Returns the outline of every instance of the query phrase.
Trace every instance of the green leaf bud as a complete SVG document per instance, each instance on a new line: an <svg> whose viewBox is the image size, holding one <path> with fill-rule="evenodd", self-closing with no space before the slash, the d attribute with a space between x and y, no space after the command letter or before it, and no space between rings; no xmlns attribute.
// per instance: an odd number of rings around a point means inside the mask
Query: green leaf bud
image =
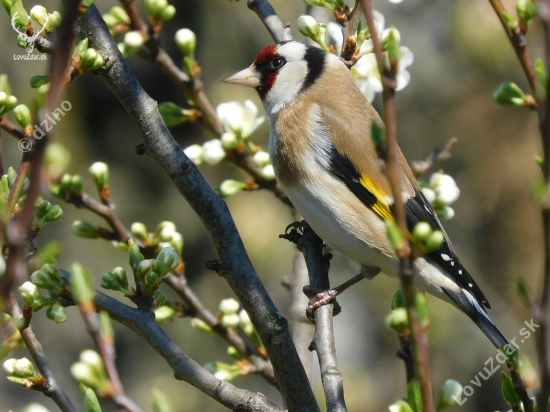
<svg viewBox="0 0 550 412"><path fill-rule="evenodd" d="M75 50L72 56L81 55L88 49L89 39L87 38L85 38L76 45Z"/></svg>
<svg viewBox="0 0 550 412"><path fill-rule="evenodd" d="M519 86L512 82L503 82L499 87L494 93L493 96L494 101L500 105L509 107L516 106L521 106L532 105L534 100L532 96L527 95L523 92Z"/></svg>
<svg viewBox="0 0 550 412"><path fill-rule="evenodd" d="M139 246L131 237L128 241L129 263L133 270L136 270L141 261L143 260L143 256L141 255Z"/></svg>
<svg viewBox="0 0 550 412"><path fill-rule="evenodd" d="M150 259L146 260L141 260L137 267L137 273L140 278L143 279L150 270L152 269L153 265L153 259Z"/></svg>
<svg viewBox="0 0 550 412"><path fill-rule="evenodd" d="M441 231L437 230L433 231L426 241L425 246L425 252L428 253L432 251L437 250L445 241L445 237L444 235Z"/></svg>
<svg viewBox="0 0 550 412"><path fill-rule="evenodd" d="M157 260L163 263L166 267L168 272L172 271L178 267L180 263L178 253L174 247L167 247L162 249L158 256L157 255Z"/></svg>
<svg viewBox="0 0 550 412"><path fill-rule="evenodd" d="M65 323L67 319L67 315L66 308L62 306L60 302L56 301L52 307L48 309L49 314L54 321L58 324L60 324Z"/></svg>
<svg viewBox="0 0 550 412"><path fill-rule="evenodd" d="M191 319L191 326L198 331L204 333L210 334L214 334L214 330L206 323L200 319L196 317L195 317Z"/></svg>
<svg viewBox="0 0 550 412"><path fill-rule="evenodd" d="M32 119L31 113L29 109L26 105L22 104L17 106L13 109L14 116L18 124L24 129L31 125Z"/></svg>
<svg viewBox="0 0 550 412"><path fill-rule="evenodd" d="M528 22L532 19L536 17L537 13L535 3L531 0L518 0L516 6L517 14L520 20L524 22Z"/></svg>
<svg viewBox="0 0 550 412"><path fill-rule="evenodd" d="M82 305L91 305L95 296L94 285L93 278L83 265L79 263L73 263L71 266L71 271L72 275L71 280L71 287L75 301Z"/></svg>
<svg viewBox="0 0 550 412"><path fill-rule="evenodd" d="M393 294L391 304L391 309L404 308L405 306L405 300L403 292L399 289Z"/></svg>
<svg viewBox="0 0 550 412"><path fill-rule="evenodd" d="M154 412L173 412L173 409L170 403L169 399L167 395L161 391L157 389L153 389L153 403L152 407Z"/></svg>
<svg viewBox="0 0 550 412"><path fill-rule="evenodd" d="M82 195L83 188L84 184L84 180L82 176L78 174L71 176L70 184L69 187L70 187L70 191L75 195L79 196Z"/></svg>
<svg viewBox="0 0 550 412"><path fill-rule="evenodd" d="M416 240L420 242L422 242L426 241L431 234L432 233L432 229L429 223L425 222L420 222L415 225L415 226L413 230L413 234Z"/></svg>
<svg viewBox="0 0 550 412"><path fill-rule="evenodd" d="M82 220L78 220L72 223L72 232L77 236L87 238L95 238L99 237L99 233L98 228L91 224Z"/></svg>
<svg viewBox="0 0 550 412"><path fill-rule="evenodd" d="M30 83L31 88L35 88L36 89L50 82L50 76L44 75L36 75L31 78Z"/></svg>
<svg viewBox="0 0 550 412"><path fill-rule="evenodd" d="M161 306L154 310L155 316L157 323L162 324L167 322L172 319L172 318L176 313L176 312L172 307L165 305Z"/></svg>
<svg viewBox="0 0 550 412"><path fill-rule="evenodd" d="M82 67L89 71L93 71L98 69L104 66L105 62L104 58L93 48L88 48L82 55L81 63Z"/></svg>
<svg viewBox="0 0 550 412"><path fill-rule="evenodd" d="M130 24L131 20L126 11L122 7L118 6L115 6L111 8L110 13L113 17L115 17L118 22Z"/></svg>
<svg viewBox="0 0 550 412"><path fill-rule="evenodd" d="M165 22L170 20L174 18L176 14L176 8L172 5L168 5L167 7L162 10L158 17L161 22Z"/></svg>
<svg viewBox="0 0 550 412"><path fill-rule="evenodd" d="M146 225L140 222L136 222L131 225L131 231L134 236L138 239L142 241L148 241L149 237L149 233L148 233Z"/></svg>
<svg viewBox="0 0 550 412"><path fill-rule="evenodd" d="M88 412L102 412L102 410L96 394L93 389L89 388L87 388L86 387L84 396L85 402L86 407Z"/></svg>

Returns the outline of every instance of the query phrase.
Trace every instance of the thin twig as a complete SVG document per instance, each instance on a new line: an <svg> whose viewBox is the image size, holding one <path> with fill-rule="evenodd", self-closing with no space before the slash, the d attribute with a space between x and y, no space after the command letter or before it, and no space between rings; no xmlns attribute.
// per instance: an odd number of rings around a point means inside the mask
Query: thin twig
<svg viewBox="0 0 550 412"><path fill-rule="evenodd" d="M101 332L99 317L93 304L80 304L79 306L87 329L93 340L104 362L106 374L112 386L110 391L105 396L112 400L120 408L128 412L143 412L141 408L130 399L126 394L119 376L115 361L116 354L114 346L105 339Z"/></svg>
<svg viewBox="0 0 550 412"><path fill-rule="evenodd" d="M458 141L458 138L452 137L446 144L443 149L435 149L425 160L421 161L415 161L411 162L410 166L416 178L424 174L437 165L444 161L449 159L452 155L451 150Z"/></svg>
<svg viewBox="0 0 550 412"><path fill-rule="evenodd" d="M415 357L416 375L420 385L424 411L429 412L435 411L431 387L429 367L428 339L425 333L420 327L416 305L416 292L413 285L413 279L414 271L409 247L407 221L402 192L401 175L399 170L398 157L396 112L395 108L396 68L386 68L381 41L375 24L373 6L371 0L363 0L363 9L371 35L382 82L387 145L388 153L386 172L391 186L394 199L394 214L402 235L402 241L397 253L400 264L400 275L411 332L413 349Z"/></svg>
<svg viewBox="0 0 550 412"><path fill-rule="evenodd" d="M0 129L2 129L6 131L15 137L20 140L25 138L25 135L22 130L17 127L5 117L0 118Z"/></svg>
<svg viewBox="0 0 550 412"><path fill-rule="evenodd" d="M506 20L505 15L507 12L501 0L489 0L499 19L511 43L518 58L537 103L543 103L544 90L535 72L533 64L527 50L527 41L525 36L521 31L519 25L517 25L513 28L510 27Z"/></svg>
<svg viewBox="0 0 550 412"><path fill-rule="evenodd" d="M256 13L272 37L277 42L287 41L293 39L293 34L289 23L283 24L268 0L248 0L248 8Z"/></svg>
<svg viewBox="0 0 550 412"><path fill-rule="evenodd" d="M63 412L76 412L77 410L59 383L54 373L52 368L47 359L42 346L31 328L26 327L19 329L24 342L41 374L46 378L47 382L43 391L44 394L52 399ZM10 294L7 305L8 314L12 317L15 325L23 325L23 315L19 306L13 294Z"/></svg>
<svg viewBox="0 0 550 412"><path fill-rule="evenodd" d="M191 359L171 340L157 323L151 311L142 311L130 307L100 292L96 292L95 303L98 309L107 311L112 319L128 327L140 336L165 359L173 370L176 379L185 381L232 410L256 412L256 411L269 412L283 412L263 396L265 395L252 393L238 388L228 382L220 380L206 370Z"/></svg>
<svg viewBox="0 0 550 412"><path fill-rule="evenodd" d="M537 403L540 412L550 412L550 377L550 209L542 207L542 211L544 236L544 252L545 260L543 290L540 304L536 311L537 318L540 325L540 333L537 338L537 344L538 360L541 377L540 379L541 383L539 393L537 393ZM543 148L543 156L544 160L543 169L543 176L547 186L550 182L550 82L548 82L546 92L547 100L542 108L539 107L539 126ZM545 60L546 74L550 67L550 1L544 0L539 3L539 15L544 31Z"/></svg>
<svg viewBox="0 0 550 412"><path fill-rule="evenodd" d="M315 310L314 315L315 332L313 340L310 346L310 350L315 350L319 360L321 376L326 400L327 412L347 412L347 409L344 396L343 377L337 362L333 324L333 318L334 304L330 303L322 306ZM318 291L330 291L329 272L329 256L323 255L323 242L310 228L306 228L303 235L297 242L298 249L302 251L307 265L311 290Z"/></svg>
<svg viewBox="0 0 550 412"><path fill-rule="evenodd" d="M259 374L272 384L277 386L274 376L273 368L270 361L261 356L261 355L251 342L242 338L235 329L227 328L220 324L217 317L205 307L198 297L194 293L188 285L185 276L174 273L170 273L163 281L174 290L182 300L186 306L193 312L193 315L205 322L219 336L230 345L236 348L240 355L251 362L254 368L254 372Z"/></svg>
<svg viewBox="0 0 550 412"><path fill-rule="evenodd" d="M104 80L119 99L137 126L143 138L147 151L160 165L202 220L210 234L219 255L219 260L216 266L217 271L228 283L249 315L270 357L283 398L290 411L319 411L318 406L292 341L287 322L278 311L261 282L250 261L226 204L211 188L174 140L163 121L155 101L148 96L130 70L95 6L92 6L82 18L81 27L83 34L90 39L90 46L96 48L107 60L107 65L99 71Z"/></svg>

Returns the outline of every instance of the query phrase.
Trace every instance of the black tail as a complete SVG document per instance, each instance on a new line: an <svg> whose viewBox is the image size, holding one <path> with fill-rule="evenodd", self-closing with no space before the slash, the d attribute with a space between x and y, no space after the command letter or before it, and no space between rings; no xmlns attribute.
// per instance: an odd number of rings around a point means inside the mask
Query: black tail
<svg viewBox="0 0 550 412"><path fill-rule="evenodd" d="M502 346L507 345L508 341L506 339L488 316L485 310L473 295L468 291L462 288L462 293L458 293L446 290L445 291L458 307L462 309L484 333L499 350Z"/></svg>

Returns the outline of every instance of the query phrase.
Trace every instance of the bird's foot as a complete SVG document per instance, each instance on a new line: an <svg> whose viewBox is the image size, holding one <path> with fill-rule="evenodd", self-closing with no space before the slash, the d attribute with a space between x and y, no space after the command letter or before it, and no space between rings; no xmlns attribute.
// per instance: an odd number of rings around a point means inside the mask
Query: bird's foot
<svg viewBox="0 0 550 412"><path fill-rule="evenodd" d="M323 306L331 303L335 305L334 306L333 315L335 316L341 312L341 307L335 299L338 294L342 293L335 289L325 290L321 291L308 285L303 287L303 292L308 296L315 295L309 302L306 308L306 315L309 320L314 321L314 311Z"/></svg>
<svg viewBox="0 0 550 412"><path fill-rule="evenodd" d="M311 299L306 309L306 315L312 322L314 318L313 315L315 310L322 306L330 303L334 303L334 316L340 313L341 309L340 305L336 302L335 298L347 289L366 277L361 273L359 274L335 288L328 290L321 290L308 286L304 286L303 291L305 295L311 298Z"/></svg>

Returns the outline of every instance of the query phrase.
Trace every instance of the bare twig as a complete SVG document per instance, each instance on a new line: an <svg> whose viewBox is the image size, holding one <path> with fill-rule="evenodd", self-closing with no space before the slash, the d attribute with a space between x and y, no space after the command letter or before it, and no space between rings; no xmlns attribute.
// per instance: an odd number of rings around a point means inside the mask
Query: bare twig
<svg viewBox="0 0 550 412"><path fill-rule="evenodd" d="M20 140L25 138L25 135L22 130L17 127L5 117L0 118L0 128L6 131L15 137Z"/></svg>
<svg viewBox="0 0 550 412"><path fill-rule="evenodd" d="M424 174L429 170L444 161L448 159L452 156L451 150L458 141L455 137L452 137L446 144L443 149L437 149L432 152L425 160L421 161L412 161L410 166L416 178Z"/></svg>
<svg viewBox="0 0 550 412"><path fill-rule="evenodd" d="M373 6L371 0L363 0L363 9L371 35L378 65L382 80L386 134L388 153L386 173L390 182L394 199L394 214L402 235L402 243L396 252L400 262L400 275L411 332L413 349L415 357L416 375L420 385L424 411L429 412L435 411L430 381L428 343L426 334L420 327L416 305L416 292L413 285L413 277L414 273L408 240L408 233L406 213L402 193L401 174L399 170L398 157L399 149L397 145L397 127L395 105L396 67L386 67L381 41L374 20Z"/></svg>
<svg viewBox="0 0 550 412"><path fill-rule="evenodd" d="M57 379L40 343L30 327L20 328L20 332L25 344L41 374L46 378L47 382L42 393L52 399L63 412L76 412L77 410L62 388ZM7 311L12 318L15 325L23 325L23 315L19 306L13 294L10 294L7 305Z"/></svg>
<svg viewBox="0 0 550 412"><path fill-rule="evenodd" d="M148 153L158 162L199 216L210 233L219 255L219 260L215 266L218 273L225 278L249 315L270 357L283 398L290 411L318 411L319 409L291 338L287 322L278 311L260 281L252 265L226 205L213 191L196 168L179 147L167 129L158 111L155 101L146 94L120 53L109 31L95 7L91 7L82 19L81 26L84 35L90 39L90 46L96 48L109 62L100 72L103 78L119 99L141 132Z"/></svg>
<svg viewBox="0 0 550 412"><path fill-rule="evenodd" d="M543 102L544 90L535 72L533 64L527 50L527 41L518 24L512 29L506 20L505 15L507 12L501 0L489 0L499 19L512 45L521 65L538 105Z"/></svg>
<svg viewBox="0 0 550 412"><path fill-rule="evenodd" d="M333 325L333 318L334 304L331 303L320 307L314 312L315 334L309 350L316 350L319 362L323 386L326 398L327 412L347 412L347 409L344 396L343 377L337 363ZM323 255L323 242L310 228L306 228L303 235L299 239L297 243L298 249L302 251L307 265L311 289L317 291L326 291L331 289L328 275L330 265L329 261L330 255Z"/></svg>
<svg viewBox="0 0 550 412"><path fill-rule="evenodd" d="M544 234L544 246L545 260L543 290L540 304L535 311L540 325L541 330L537 337L537 347L539 367L541 376L540 381L541 381L540 390L537 396L537 402L540 412L550 412L550 366L550 209L542 207L542 211ZM546 93L547 99L542 109L539 104L539 126L543 148L543 156L544 160L543 169L543 176L547 186L550 182L550 88L550 82L548 82ZM544 30L545 60L546 74L550 67L550 2L547 0L539 2L539 16Z"/></svg>
<svg viewBox="0 0 550 412"><path fill-rule="evenodd" d="M113 344L107 341L102 334L100 324L99 317L93 304L80 304L79 306L88 331L93 339L96 346L104 362L106 373L111 384L111 390L104 395L111 399L120 408L128 412L143 412L141 408L130 399L126 394L119 376L115 361L116 354Z"/></svg>
<svg viewBox="0 0 550 412"><path fill-rule="evenodd" d="M205 322L219 336L230 345L236 348L240 355L251 362L254 368L254 372L259 374L272 384L277 386L274 376L273 368L269 360L261 356L261 355L251 342L242 338L234 329L225 327L219 323L218 318L204 306L200 300L189 287L184 276L172 272L164 279L164 283L171 287L178 295L189 309L193 312L193 315Z"/></svg>
<svg viewBox="0 0 550 412"><path fill-rule="evenodd" d="M95 304L99 309L107 311L112 319L126 326L138 334L164 358L173 370L176 379L185 381L194 386L220 403L234 411L265 412L281 412L283 411L266 399L264 395L252 393L248 391L237 388L230 383L218 379L191 359L172 341L155 321L154 314L150 311L142 311L130 307L100 292L96 292Z"/></svg>
<svg viewBox="0 0 550 412"><path fill-rule="evenodd" d="M289 23L283 24L268 0L248 0L248 8L256 13L272 37L277 42L287 41L293 39L292 31Z"/></svg>

